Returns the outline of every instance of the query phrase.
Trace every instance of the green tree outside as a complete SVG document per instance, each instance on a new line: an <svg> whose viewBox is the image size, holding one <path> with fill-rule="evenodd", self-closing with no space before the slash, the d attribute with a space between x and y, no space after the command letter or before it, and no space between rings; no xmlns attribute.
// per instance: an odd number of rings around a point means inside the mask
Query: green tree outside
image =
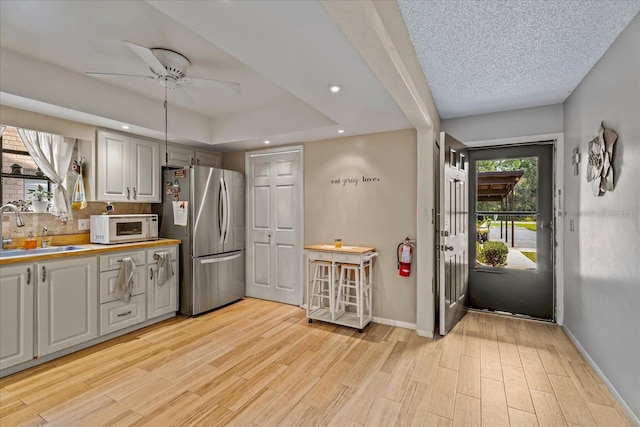
<svg viewBox="0 0 640 427"><path fill-rule="evenodd" d="M514 191L515 206L513 210L518 211L537 211L537 157L528 158L506 159L477 161L476 166L477 172L518 171L524 171L524 174L515 186ZM500 201L486 201L484 202L477 202L477 211L498 211L502 210ZM516 220L534 220L536 219L524 215L513 218Z"/></svg>

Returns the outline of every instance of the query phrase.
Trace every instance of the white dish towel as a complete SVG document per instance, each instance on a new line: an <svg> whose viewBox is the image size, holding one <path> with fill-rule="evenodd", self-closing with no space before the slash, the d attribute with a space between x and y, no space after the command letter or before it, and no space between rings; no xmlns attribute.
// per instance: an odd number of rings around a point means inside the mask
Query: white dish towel
<svg viewBox="0 0 640 427"><path fill-rule="evenodd" d="M174 273L171 261L170 253L166 251L155 252L154 256L158 270L158 285L160 286L173 277L175 273Z"/></svg>
<svg viewBox="0 0 640 427"><path fill-rule="evenodd" d="M124 302L129 303L133 286L133 275L135 271L136 265L131 257L124 257L121 261L120 271L116 281L114 295Z"/></svg>

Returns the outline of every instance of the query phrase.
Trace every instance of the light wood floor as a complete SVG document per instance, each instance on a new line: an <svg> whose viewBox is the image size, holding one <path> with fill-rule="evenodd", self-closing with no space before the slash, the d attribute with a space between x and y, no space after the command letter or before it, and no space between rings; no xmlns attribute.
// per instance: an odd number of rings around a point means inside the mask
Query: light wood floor
<svg viewBox="0 0 640 427"><path fill-rule="evenodd" d="M119 426L235 425L240 426L306 426L323 425L346 426L481 426L627 426L631 424L602 382L581 356L561 329L554 325L469 312L452 333L441 339L418 338L414 331L377 324L368 325L363 335L352 329L316 322L309 324L301 308L247 298L228 307L197 318L176 318L0 380L0 425Z"/></svg>

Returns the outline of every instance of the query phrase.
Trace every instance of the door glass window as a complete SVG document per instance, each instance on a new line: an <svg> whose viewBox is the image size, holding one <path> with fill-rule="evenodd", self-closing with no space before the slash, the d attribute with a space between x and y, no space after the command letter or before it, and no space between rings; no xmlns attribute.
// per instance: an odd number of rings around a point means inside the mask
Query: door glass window
<svg viewBox="0 0 640 427"><path fill-rule="evenodd" d="M538 157L482 160L476 161L476 267L505 268L533 270L537 269L537 242L538 194L537 190L538 164Z"/></svg>

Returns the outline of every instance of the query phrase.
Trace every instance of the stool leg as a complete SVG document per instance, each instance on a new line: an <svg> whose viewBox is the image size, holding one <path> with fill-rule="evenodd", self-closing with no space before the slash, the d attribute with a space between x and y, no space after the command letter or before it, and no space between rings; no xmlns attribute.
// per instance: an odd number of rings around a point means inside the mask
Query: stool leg
<svg viewBox="0 0 640 427"><path fill-rule="evenodd" d="M360 290L361 286L360 279L360 269L358 268L359 269L355 269L355 281L354 286L355 284L356 304L356 314L360 319L361 317L362 312L361 305L361 297L360 299L361 294Z"/></svg>
<svg viewBox="0 0 640 427"><path fill-rule="evenodd" d="M320 269L320 264L316 263L314 271L314 276L312 284L312 289L310 301L311 306L313 306L313 303L314 297L318 299L318 307L320 307L320 298L317 293L318 280Z"/></svg>
<svg viewBox="0 0 640 427"><path fill-rule="evenodd" d="M332 262L330 269L330 279L328 285L329 291L329 295L330 313L332 320L335 320L336 301L335 298L336 288L335 286L337 265Z"/></svg>
<svg viewBox="0 0 640 427"><path fill-rule="evenodd" d="M323 308L327 308L327 304L331 308L331 304L330 299L328 302L329 304L326 303L329 298L330 291L328 285L331 279L330 275L331 271L330 270L330 266L323 265L322 270L322 284L320 293L321 295Z"/></svg>
<svg viewBox="0 0 640 427"><path fill-rule="evenodd" d="M343 285L345 274L345 268L340 268L339 280L338 281L337 286L336 307L336 311L342 310L344 307L344 305L341 300L342 300L343 296L342 294L343 290Z"/></svg>

